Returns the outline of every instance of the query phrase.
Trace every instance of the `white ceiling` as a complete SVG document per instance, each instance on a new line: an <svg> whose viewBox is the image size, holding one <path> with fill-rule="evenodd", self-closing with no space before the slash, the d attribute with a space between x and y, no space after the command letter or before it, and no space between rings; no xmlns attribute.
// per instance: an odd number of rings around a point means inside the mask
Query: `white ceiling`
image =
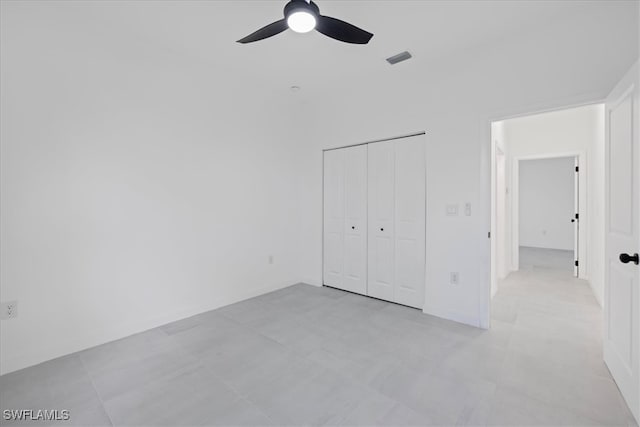
<svg viewBox="0 0 640 427"><path fill-rule="evenodd" d="M628 8L633 1L454 1L411 1L317 0L321 13L348 21L376 34L368 46L343 44L315 32L301 35L288 31L273 38L247 45L239 45L236 40L265 25L281 18L285 1L149 1L85 2L48 2L43 7L48 10L44 17L53 25L61 20L67 28L77 26L83 37L88 39L97 31L103 39L96 41L96 47L119 49L125 44L133 56L135 49L151 52L150 46L183 56L186 62L193 60L220 72L284 88L294 85L340 85L364 75L389 72L390 67L383 59L408 49L415 58L399 67L421 67L516 34L540 29L551 22L586 13L597 13L605 8ZM136 44L132 35L138 35L141 41Z"/></svg>

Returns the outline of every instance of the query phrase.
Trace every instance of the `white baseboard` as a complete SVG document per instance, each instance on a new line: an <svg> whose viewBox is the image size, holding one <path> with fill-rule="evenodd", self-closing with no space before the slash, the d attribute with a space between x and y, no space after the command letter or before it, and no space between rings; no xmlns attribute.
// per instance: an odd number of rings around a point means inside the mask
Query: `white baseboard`
<svg viewBox="0 0 640 427"><path fill-rule="evenodd" d="M423 312L430 315L460 323L480 328L481 326L481 322L479 318L475 316L471 316L465 313L461 313L449 310L443 310L436 307L426 306L423 308Z"/></svg>
<svg viewBox="0 0 640 427"><path fill-rule="evenodd" d="M316 279L307 277L302 279L301 282L307 284L319 287L322 287L323 285L322 280L320 279Z"/></svg>

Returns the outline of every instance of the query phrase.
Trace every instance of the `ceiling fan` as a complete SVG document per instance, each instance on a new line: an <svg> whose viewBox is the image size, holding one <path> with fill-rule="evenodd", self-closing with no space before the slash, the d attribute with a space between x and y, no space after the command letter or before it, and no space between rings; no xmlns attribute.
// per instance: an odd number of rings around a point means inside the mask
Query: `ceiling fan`
<svg viewBox="0 0 640 427"><path fill-rule="evenodd" d="M245 44L265 39L276 35L284 31L289 28L298 33L306 33L315 29L324 35L343 42L354 44L367 44L374 35L353 25L335 18L320 15L319 8L313 1L307 0L290 0L286 5L284 9L284 19L272 23L237 41L239 43Z"/></svg>

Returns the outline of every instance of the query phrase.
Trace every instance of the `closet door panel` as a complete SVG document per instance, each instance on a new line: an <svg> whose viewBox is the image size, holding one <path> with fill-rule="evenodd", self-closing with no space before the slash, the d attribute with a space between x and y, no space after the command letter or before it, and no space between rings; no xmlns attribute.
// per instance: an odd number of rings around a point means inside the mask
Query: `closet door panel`
<svg viewBox="0 0 640 427"><path fill-rule="evenodd" d="M369 189L368 193L369 217L368 282L368 295L374 297L390 301L394 301L394 266L395 252L394 229L394 188L395 184L394 163L394 143L390 141L368 144L368 177Z"/></svg>
<svg viewBox="0 0 640 427"><path fill-rule="evenodd" d="M418 136L395 142L395 287L395 302L422 309L424 303L425 271L425 154L424 136Z"/></svg>
<svg viewBox="0 0 640 427"><path fill-rule="evenodd" d="M366 295L367 289L367 181L367 144L343 149L345 157L345 210L344 233L345 237L344 260L344 289Z"/></svg>
<svg viewBox="0 0 640 427"><path fill-rule="evenodd" d="M343 288L344 262L344 245L345 187L345 156L343 150L332 150L324 153L324 210L323 214L324 218L323 267L323 281L325 285L339 288Z"/></svg>

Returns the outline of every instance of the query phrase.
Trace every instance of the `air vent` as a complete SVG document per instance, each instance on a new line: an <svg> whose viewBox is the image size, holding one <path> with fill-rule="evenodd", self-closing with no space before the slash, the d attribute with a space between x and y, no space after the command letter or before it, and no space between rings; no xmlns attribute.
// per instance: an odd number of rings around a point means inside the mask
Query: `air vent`
<svg viewBox="0 0 640 427"><path fill-rule="evenodd" d="M407 50L403 52L396 55L386 59L389 63L393 65L403 61L405 61L411 58L412 58L412 56Z"/></svg>

